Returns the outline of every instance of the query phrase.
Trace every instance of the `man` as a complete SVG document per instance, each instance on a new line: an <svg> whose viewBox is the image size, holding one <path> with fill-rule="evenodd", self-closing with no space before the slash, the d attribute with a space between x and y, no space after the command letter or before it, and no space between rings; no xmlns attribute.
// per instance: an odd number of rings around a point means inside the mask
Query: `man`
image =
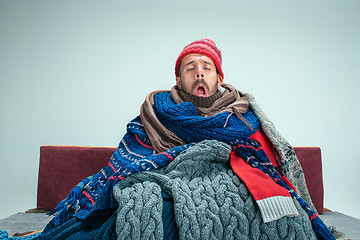
<svg viewBox="0 0 360 240"><path fill-rule="evenodd" d="M176 85L169 91L156 91L149 94L141 107L140 115L127 125L127 132L106 167L96 174L85 179L51 212L57 215L43 233L41 238L45 239L56 234L64 238L70 233L94 238L106 232L106 238L130 239L161 239L165 238L198 239L230 239L271 238L316 239L315 235L321 239L333 239L332 235L313 210L300 165L291 147L276 131L273 125L261 111L251 95L243 94L230 85L223 83L222 61L221 52L211 39L201 39L186 46L180 54L175 65Z"/></svg>

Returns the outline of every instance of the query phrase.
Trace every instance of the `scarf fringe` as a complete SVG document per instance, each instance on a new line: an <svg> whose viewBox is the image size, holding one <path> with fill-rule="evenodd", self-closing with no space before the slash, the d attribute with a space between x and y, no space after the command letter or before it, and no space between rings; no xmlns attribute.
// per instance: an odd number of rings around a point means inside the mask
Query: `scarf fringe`
<svg viewBox="0 0 360 240"><path fill-rule="evenodd" d="M323 222L317 215L316 217L311 220L312 225L315 233L317 235L318 239L335 240L335 238L333 235Z"/></svg>
<svg viewBox="0 0 360 240"><path fill-rule="evenodd" d="M54 224L56 225L60 223L62 223L68 220L68 219L71 215L76 213L80 208L80 202L79 200L82 193L84 189L87 189L90 185L91 184L95 182L96 178L93 177L95 176L90 176L81 181L68 195L68 196L57 205L57 207L49 211L48 215L53 215L55 216L54 220Z"/></svg>

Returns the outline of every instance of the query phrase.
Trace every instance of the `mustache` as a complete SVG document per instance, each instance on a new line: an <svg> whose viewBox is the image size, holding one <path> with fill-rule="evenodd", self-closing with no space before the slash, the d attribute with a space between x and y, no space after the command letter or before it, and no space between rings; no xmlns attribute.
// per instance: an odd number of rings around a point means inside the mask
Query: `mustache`
<svg viewBox="0 0 360 240"><path fill-rule="evenodd" d="M198 79L200 80L196 80L193 85L191 91L192 92L194 91L199 84L201 84L208 90L209 90L209 86L208 85L205 81L204 79Z"/></svg>

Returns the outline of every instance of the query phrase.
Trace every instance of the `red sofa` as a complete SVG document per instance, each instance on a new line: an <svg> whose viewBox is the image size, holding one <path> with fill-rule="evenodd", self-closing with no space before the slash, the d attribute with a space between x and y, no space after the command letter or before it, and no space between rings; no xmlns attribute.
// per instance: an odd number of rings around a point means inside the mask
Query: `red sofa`
<svg viewBox="0 0 360 240"><path fill-rule="evenodd" d="M62 146L41 146L40 151L40 159L37 196L37 208L42 209L49 210L56 207L57 203L64 199L71 190L75 186L83 179L96 173L103 167L107 165L109 159L116 148L98 147ZM323 186L322 169L321 150L317 147L295 147L294 150L303 168L310 195L315 206L320 215L323 213Z"/></svg>

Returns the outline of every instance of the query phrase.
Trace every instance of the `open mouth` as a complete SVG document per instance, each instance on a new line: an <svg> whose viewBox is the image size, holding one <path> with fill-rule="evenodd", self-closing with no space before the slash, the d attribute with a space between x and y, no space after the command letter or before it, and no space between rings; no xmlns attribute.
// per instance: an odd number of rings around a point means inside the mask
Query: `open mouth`
<svg viewBox="0 0 360 240"><path fill-rule="evenodd" d="M198 85L195 90L194 93L194 95L202 97L206 97L206 93L207 95L205 87L202 85Z"/></svg>

